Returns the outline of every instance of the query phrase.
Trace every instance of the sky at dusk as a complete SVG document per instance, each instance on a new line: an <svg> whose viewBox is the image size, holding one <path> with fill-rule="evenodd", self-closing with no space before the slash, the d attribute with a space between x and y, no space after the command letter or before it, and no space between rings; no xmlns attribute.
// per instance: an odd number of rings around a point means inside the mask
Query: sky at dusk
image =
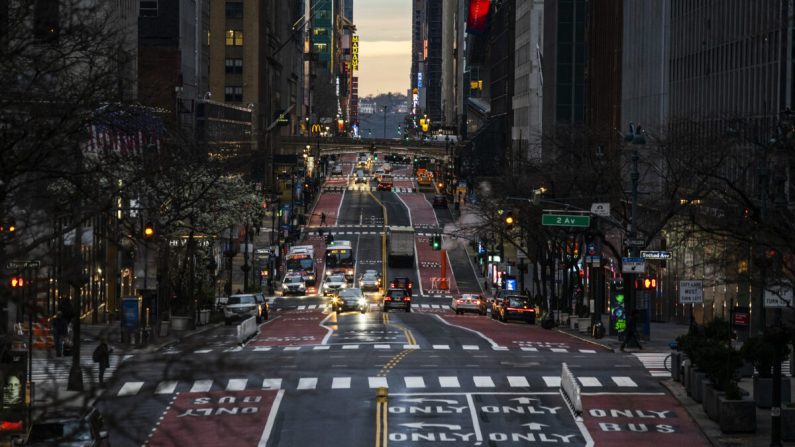
<svg viewBox="0 0 795 447"><path fill-rule="evenodd" d="M394 92L405 94L409 88L411 43L411 0L354 0L354 11L353 16L360 42L359 47L359 96L364 97L371 94Z"/></svg>

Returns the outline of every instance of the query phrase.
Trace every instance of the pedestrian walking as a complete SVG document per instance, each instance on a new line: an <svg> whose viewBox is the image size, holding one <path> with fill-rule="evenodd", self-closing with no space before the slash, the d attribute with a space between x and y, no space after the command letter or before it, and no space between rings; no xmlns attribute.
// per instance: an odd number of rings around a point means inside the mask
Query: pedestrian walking
<svg viewBox="0 0 795 447"><path fill-rule="evenodd" d="M69 322L64 318L62 311L59 310L54 316L52 320L52 328L54 339L56 357L60 357L63 355L64 341L68 331L68 326Z"/></svg>
<svg viewBox="0 0 795 447"><path fill-rule="evenodd" d="M99 344L92 354L92 360L99 365L99 386L105 388L104 379L105 370L109 367L109 361L110 355L113 351L108 345L105 338L102 337Z"/></svg>
<svg viewBox="0 0 795 447"><path fill-rule="evenodd" d="M321 212L321 225L326 225L326 216L325 212Z"/></svg>
<svg viewBox="0 0 795 447"><path fill-rule="evenodd" d="M637 328L636 320L635 315L630 315L627 320L627 324L624 339L620 347L621 352L625 351L625 347L629 344L630 340L641 350L643 349L641 345Z"/></svg>

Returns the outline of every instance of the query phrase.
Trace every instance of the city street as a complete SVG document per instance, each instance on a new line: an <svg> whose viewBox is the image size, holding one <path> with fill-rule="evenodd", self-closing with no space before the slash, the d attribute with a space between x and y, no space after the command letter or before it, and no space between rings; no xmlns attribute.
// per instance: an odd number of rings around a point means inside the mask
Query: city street
<svg viewBox="0 0 795 447"><path fill-rule="evenodd" d="M634 354L612 352L602 346L562 332L520 322L503 323L477 314L456 315L449 307L451 294L459 293L459 284L466 284L466 291L480 292L478 279L464 247L453 246L448 252L451 291L435 289L439 252L430 248L427 236L439 230L438 223L454 221L450 209L432 209L424 193L372 191L369 185L353 185L348 173L325 187L304 233L305 242L314 246L317 258L322 260L326 241L317 232L333 233L335 241L350 240L357 260L355 277L365 269L382 270L381 239L386 208L388 225L414 225L416 262L413 268L387 268L387 277L407 276L416 283L411 312L382 312L379 294L368 294L369 311L332 313L327 298L315 295L273 298L270 319L260 325L258 334L241 346L236 342L234 326L217 327L154 352L125 357L98 403L111 427L111 444L123 446L158 445L315 446L422 445L540 445L549 443L573 445L604 445L699 444L704 441L696 425L658 383L659 369ZM562 363L568 365L581 388L583 413L577 415L562 391ZM318 215L326 213L326 224L321 225ZM388 391L385 397L377 397L382 387ZM318 277L324 278L321 264Z"/></svg>

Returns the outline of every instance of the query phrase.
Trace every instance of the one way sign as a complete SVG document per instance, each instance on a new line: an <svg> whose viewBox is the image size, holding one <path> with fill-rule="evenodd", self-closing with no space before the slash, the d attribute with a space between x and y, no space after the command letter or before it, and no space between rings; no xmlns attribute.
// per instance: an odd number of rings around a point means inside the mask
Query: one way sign
<svg viewBox="0 0 795 447"><path fill-rule="evenodd" d="M633 258L624 257L622 260L622 273L641 273L645 271L645 258Z"/></svg>

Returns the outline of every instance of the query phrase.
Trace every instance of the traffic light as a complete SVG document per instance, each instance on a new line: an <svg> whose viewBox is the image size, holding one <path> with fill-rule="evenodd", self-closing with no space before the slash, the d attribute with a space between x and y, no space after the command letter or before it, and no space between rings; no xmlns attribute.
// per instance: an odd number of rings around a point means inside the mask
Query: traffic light
<svg viewBox="0 0 795 447"><path fill-rule="evenodd" d="M13 288L20 288L25 286L25 281L24 277L20 276L13 276L10 280L10 286Z"/></svg>
<svg viewBox="0 0 795 447"><path fill-rule="evenodd" d="M373 154L374 161L378 161L378 154L377 152Z"/></svg>
<svg viewBox="0 0 795 447"><path fill-rule="evenodd" d="M636 289L652 290L657 288L656 277L652 276L647 276L644 278L636 281Z"/></svg>
<svg viewBox="0 0 795 447"><path fill-rule="evenodd" d="M155 234L155 228L153 223L151 222L147 222L143 230L143 234L146 239L151 239Z"/></svg>
<svg viewBox="0 0 795 447"><path fill-rule="evenodd" d="M430 244L434 251L435 250L441 250L442 240L441 241L441 236L435 235L436 236L431 236L430 240Z"/></svg>

